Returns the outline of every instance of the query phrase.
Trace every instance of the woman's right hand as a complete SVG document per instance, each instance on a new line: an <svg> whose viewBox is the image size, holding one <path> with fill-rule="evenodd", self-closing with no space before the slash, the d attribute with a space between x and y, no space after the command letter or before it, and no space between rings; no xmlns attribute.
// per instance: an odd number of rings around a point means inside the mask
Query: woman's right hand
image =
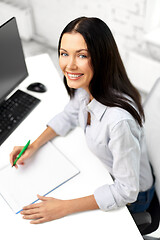
<svg viewBox="0 0 160 240"><path fill-rule="evenodd" d="M18 167L18 165L24 165L24 162L33 155L36 150L33 146L34 145L29 145L29 147L27 149L22 155L17 162L15 166L17 169ZM23 146L15 146L10 154L10 162L13 167L13 165L14 161L23 148Z"/></svg>
<svg viewBox="0 0 160 240"><path fill-rule="evenodd" d="M15 167L18 168L18 165L24 165L25 161L29 158L43 145L50 140L54 138L59 135L52 129L52 128L48 126L44 132L31 144L30 144L26 150L19 159L16 164ZM15 146L10 154L10 162L13 167L13 165L14 161L20 152L22 150L23 146Z"/></svg>

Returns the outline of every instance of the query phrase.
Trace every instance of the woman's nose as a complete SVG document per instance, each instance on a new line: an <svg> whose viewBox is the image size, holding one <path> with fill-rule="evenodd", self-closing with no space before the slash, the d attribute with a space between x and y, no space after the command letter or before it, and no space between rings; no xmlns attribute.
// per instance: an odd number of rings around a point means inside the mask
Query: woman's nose
<svg viewBox="0 0 160 240"><path fill-rule="evenodd" d="M71 57L67 60L69 60L67 66L68 69L76 69L77 67L76 61L75 58Z"/></svg>

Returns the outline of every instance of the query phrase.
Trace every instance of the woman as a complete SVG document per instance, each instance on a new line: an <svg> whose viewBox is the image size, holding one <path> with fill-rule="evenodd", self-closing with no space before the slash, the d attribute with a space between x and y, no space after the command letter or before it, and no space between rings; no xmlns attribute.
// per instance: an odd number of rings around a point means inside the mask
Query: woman
<svg viewBox="0 0 160 240"><path fill-rule="evenodd" d="M99 158L106 166L114 181L113 185L108 185L100 186L92 195L77 199L67 200L61 200L37 195L42 202L25 207L22 212L24 219L33 219L31 223L40 223L56 219L77 212L96 209L100 208L105 211L115 209L127 205L131 212L143 211L147 209L152 198L154 190L152 173L146 152L143 133L143 125L144 115L139 93L133 86L128 78L116 45L115 41L109 28L103 21L97 18L80 17L67 24L60 37L58 49L59 57L59 63L64 75L64 83L70 97L70 101L63 112L54 117L48 124L47 128L29 147L16 164L22 164L41 146L58 135L65 136L72 129L79 125L84 129L88 146ZM10 161L12 165L14 160L22 147L15 147L10 156ZM138 200L142 195L151 197L140 205L138 204Z"/></svg>

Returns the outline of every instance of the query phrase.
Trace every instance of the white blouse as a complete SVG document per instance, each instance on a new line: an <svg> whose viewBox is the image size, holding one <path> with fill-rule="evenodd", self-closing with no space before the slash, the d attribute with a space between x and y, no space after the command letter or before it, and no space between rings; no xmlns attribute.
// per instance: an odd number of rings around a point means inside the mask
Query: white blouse
<svg viewBox="0 0 160 240"><path fill-rule="evenodd" d="M106 166L114 181L114 183L110 185L106 184L95 190L94 195L96 201L98 205L102 210L106 211L120 207L132 202L136 201L139 191L144 191L150 188L153 182L153 179L150 166L148 159L144 137L143 130L128 111L118 107L108 107L100 103L94 99L90 102L88 93L83 89L76 90L74 98L69 101L64 110L64 111L55 116L48 124L58 135L65 136L69 131L77 126L81 126L83 128L88 146L91 150ZM90 125L87 125L88 112L90 113L91 119Z"/></svg>

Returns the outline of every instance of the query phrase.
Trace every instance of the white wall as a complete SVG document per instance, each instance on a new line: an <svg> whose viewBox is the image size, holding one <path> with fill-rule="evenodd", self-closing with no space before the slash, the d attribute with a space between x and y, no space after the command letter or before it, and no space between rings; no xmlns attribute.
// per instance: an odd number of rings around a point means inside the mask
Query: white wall
<svg viewBox="0 0 160 240"><path fill-rule="evenodd" d="M10 3L16 5L27 7L28 6L28 2L30 1L26 0L1 0L0 2L5 2Z"/></svg>
<svg viewBox="0 0 160 240"><path fill-rule="evenodd" d="M115 35L119 45L126 48L131 48L136 47L142 45L141 39L142 39L144 32L144 25L146 2L147 0L87 0L23 0L8 0L7 2L14 4L18 3L19 5L30 6L32 10L35 27L36 34L45 38L45 41L52 46L57 46L57 40L61 31L68 22L73 19L79 16L95 16L99 17L107 23Z"/></svg>

